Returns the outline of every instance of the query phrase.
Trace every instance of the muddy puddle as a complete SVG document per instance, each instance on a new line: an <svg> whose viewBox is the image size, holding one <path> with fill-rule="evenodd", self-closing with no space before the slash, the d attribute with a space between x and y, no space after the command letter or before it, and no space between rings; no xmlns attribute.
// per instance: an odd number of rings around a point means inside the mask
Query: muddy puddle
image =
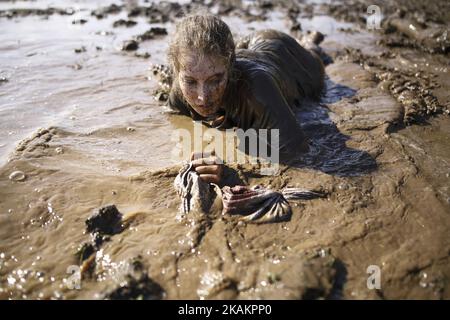
<svg viewBox="0 0 450 320"><path fill-rule="evenodd" d="M448 58L445 54L445 42L420 42L421 37L403 33L394 19L395 30L369 31L359 18L365 15L365 2L353 2L346 13L328 2L231 1L229 5L213 1L151 3L134 1L2 1L0 5L0 299L407 299L450 299L450 217L450 139ZM282 165L279 175L262 176L258 165L229 163L230 170L249 186L259 184L273 188L298 187L322 191L327 197L295 202L288 222L257 225L243 222L214 210L208 215L179 218L180 200L172 184L182 163L174 154L173 130L195 130L192 120L169 113L154 95L159 80L154 74L152 66L166 63L165 52L174 22L185 13L200 10L221 14L237 39L256 29L276 28L299 38L310 30L325 33L322 49L328 57L326 92L320 103L306 103L296 114L311 143L311 150L290 166ZM110 213L117 229L89 229L85 221L107 205L116 205ZM369 266L377 266L381 275L381 288L372 290L367 283ZM430 20L434 13L425 12L424 21L437 30L449 29L446 21ZM387 18L395 18L397 2L380 5ZM403 40L392 46L393 36ZM406 13L400 19L416 19Z"/></svg>

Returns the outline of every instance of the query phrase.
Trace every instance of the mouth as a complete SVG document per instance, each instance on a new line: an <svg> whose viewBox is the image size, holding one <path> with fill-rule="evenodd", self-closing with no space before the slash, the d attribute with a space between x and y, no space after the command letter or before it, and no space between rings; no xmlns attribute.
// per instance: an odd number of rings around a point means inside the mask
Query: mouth
<svg viewBox="0 0 450 320"><path fill-rule="evenodd" d="M211 105L198 105L197 104L196 109L203 114L208 115L213 113L214 109Z"/></svg>

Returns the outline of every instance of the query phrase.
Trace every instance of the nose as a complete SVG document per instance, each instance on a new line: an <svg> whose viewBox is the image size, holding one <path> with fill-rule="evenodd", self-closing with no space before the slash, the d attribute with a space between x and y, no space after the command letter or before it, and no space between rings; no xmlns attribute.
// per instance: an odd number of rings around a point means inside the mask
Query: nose
<svg viewBox="0 0 450 320"><path fill-rule="evenodd" d="M209 91L206 85L205 86L204 84L199 86L197 94L197 100L199 104L205 104L209 99Z"/></svg>

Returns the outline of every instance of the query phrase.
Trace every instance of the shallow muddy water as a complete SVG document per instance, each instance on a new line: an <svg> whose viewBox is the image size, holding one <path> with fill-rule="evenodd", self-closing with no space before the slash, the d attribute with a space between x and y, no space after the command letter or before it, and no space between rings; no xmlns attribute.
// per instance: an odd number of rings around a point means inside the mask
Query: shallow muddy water
<svg viewBox="0 0 450 320"><path fill-rule="evenodd" d="M384 36L353 23L334 20L323 3L300 4L301 11L296 18L304 31L320 31L326 35L322 48L334 61L327 66L327 91L320 103L306 103L297 113L299 121L311 141L311 150L290 167L282 166L279 176L262 176L258 165L231 165L230 175L237 173L242 182L252 185L260 184L278 189L288 186L302 187L327 193L326 198L295 202L291 221L254 226L221 214L217 207L208 215L196 215L180 218L178 212L180 201L172 184L181 164L173 154L172 132L181 128L193 132L193 122L185 117L170 114L153 95L159 84L151 69L152 65L166 64L165 54L175 18L173 9L166 23L142 14L127 17L137 5L150 6L146 2L64 1L0 1L0 13L14 8L73 9L74 14L16 14L9 18L0 14L0 80L0 136L0 299L98 299L109 298L226 299L293 299L342 298L347 299L450 298L449 278L450 230L450 120L447 115L427 116L419 123L405 127L405 115L410 105L397 94L396 80L408 87L409 72L421 72L440 85L431 91L442 107L448 106L448 58L409 48L388 48L378 43ZM284 4L265 11L254 1L243 1L250 10L236 9L228 11L211 1L210 12L220 12L237 39L254 30L274 28L296 35ZM123 215L124 229L105 238L85 260L76 253L83 244L93 243L84 223L95 209L114 203ZM170 35L139 42L138 51L120 51L123 42L147 31L151 27L165 27ZM381 269L381 288L375 291L367 287L367 269L372 264ZM124 7L99 19L90 13L112 3ZM137 21L137 25L112 27L120 19ZM421 82L411 89L432 88L433 83ZM182 1L179 10L186 10L188 1ZM136 57L147 52L151 57Z"/></svg>

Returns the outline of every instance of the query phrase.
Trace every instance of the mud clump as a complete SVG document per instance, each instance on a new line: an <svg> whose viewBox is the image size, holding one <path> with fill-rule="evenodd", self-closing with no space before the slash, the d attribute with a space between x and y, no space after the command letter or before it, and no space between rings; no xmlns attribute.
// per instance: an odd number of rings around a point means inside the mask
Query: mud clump
<svg viewBox="0 0 450 320"><path fill-rule="evenodd" d="M128 41L124 41L122 44L121 50L124 51L134 51L138 49L139 47L139 45L137 41L135 40L126 40Z"/></svg>
<svg viewBox="0 0 450 320"><path fill-rule="evenodd" d="M448 27L448 18L445 13L450 11L450 4L446 1L436 1L432 3L423 3L416 0L412 1L400 0L393 0L383 4L382 13L384 17L381 23L381 30L383 37L379 43L391 47L406 47L419 49L425 52L434 54L438 53L445 54L450 51L450 43ZM370 1L353 1L342 3L324 4L323 7L326 12L337 19L357 24L361 27L366 27L367 19L366 13L368 6L374 4Z"/></svg>
<svg viewBox="0 0 450 320"><path fill-rule="evenodd" d="M167 28L153 27L144 33L138 36L137 35L137 40L142 41L150 40L153 39L158 36L164 36L168 34L168 33L166 29Z"/></svg>
<svg viewBox="0 0 450 320"><path fill-rule="evenodd" d="M164 65L153 65L152 68L152 72L154 76L158 78L159 82L158 83L158 88L154 91L153 95L156 100L160 102L166 102L169 97L170 88L172 81L172 75L171 71L169 67Z"/></svg>
<svg viewBox="0 0 450 320"><path fill-rule="evenodd" d="M74 52L78 54L78 53L82 53L87 51L85 47L83 45L82 47L74 49Z"/></svg>
<svg viewBox="0 0 450 320"><path fill-rule="evenodd" d="M56 134L57 133L55 128L51 128L45 129L46 128L41 128L29 138L22 140L18 145L15 150L15 156L19 156L23 154L30 154L30 156L37 150L44 151L49 149L49 143Z"/></svg>
<svg viewBox="0 0 450 320"><path fill-rule="evenodd" d="M362 65L368 71L373 74L375 80L379 82L379 86L390 93L403 107L403 124L419 123L429 116L437 114L450 114L449 104L444 105L445 102L438 99L434 93L434 89L440 88L440 84L434 80L435 75L428 72L422 72L417 70L405 69L389 66L386 58L396 59L396 55L382 54L377 58L366 56L359 50L353 50L347 49L348 59L355 63Z"/></svg>
<svg viewBox="0 0 450 320"><path fill-rule="evenodd" d="M0 18L7 18L9 19L19 17L24 17L32 15L41 16L49 16L54 14L65 15L73 15L75 12L75 10L71 8L62 9L60 8L33 9L34 8L16 8L14 9L4 10L0 10Z"/></svg>
<svg viewBox="0 0 450 320"><path fill-rule="evenodd" d="M122 215L118 210L115 205L109 205L99 209L90 217L85 221L86 227L86 232L91 233L91 240L80 245L75 254L76 259L82 267L83 272L91 272L94 265L94 260L96 252L100 249L104 242L110 241L110 236L124 231L124 227L122 223Z"/></svg>
<svg viewBox="0 0 450 320"><path fill-rule="evenodd" d="M135 53L135 57L145 59L147 59L151 57L151 54L147 52L143 53Z"/></svg>
<svg viewBox="0 0 450 320"><path fill-rule="evenodd" d="M88 22L88 20L84 19L76 19L78 20L74 20L73 19L72 24L76 25L77 24L82 25Z"/></svg>
<svg viewBox="0 0 450 320"><path fill-rule="evenodd" d="M118 210L115 205L109 205L101 208L97 211L89 218L85 221L86 227L87 232L93 233L97 232L101 235L113 235L119 233L123 231L122 220L122 214Z"/></svg>
<svg viewBox="0 0 450 320"><path fill-rule="evenodd" d="M325 11L330 15L338 19L357 24L361 26L365 26L366 22L366 13L368 5L362 2L358 1L351 1L344 5L340 3L335 4L335 3L324 5ZM348 9L351 8L351 10Z"/></svg>
<svg viewBox="0 0 450 320"><path fill-rule="evenodd" d="M450 45L449 32L446 28L442 28L438 26L430 27L425 29L421 27L415 22L406 20L393 18L388 20L384 25L387 27L385 32L386 36L379 43L391 47L406 47L417 48L433 54L438 53L447 54L450 50Z"/></svg>
<svg viewBox="0 0 450 320"><path fill-rule="evenodd" d="M115 4L111 4L111 5L106 7L95 10L91 12L91 16L95 16L98 19L102 19L108 15L111 14L116 14L122 11L123 6L119 6Z"/></svg>
<svg viewBox="0 0 450 320"><path fill-rule="evenodd" d="M98 249L93 243L83 243L78 249L75 255L80 264L84 261L86 260L94 254Z"/></svg>
<svg viewBox="0 0 450 320"><path fill-rule="evenodd" d="M153 3L149 6L137 6L131 9L128 14L128 17L132 17L143 16L149 18L148 23L165 23L170 21L174 22L175 18L180 18L183 14L183 12L189 12L190 4L183 5L183 6L177 3L167 2L163 2L159 3Z"/></svg>
<svg viewBox="0 0 450 320"><path fill-rule="evenodd" d="M131 27L136 25L137 23L136 21L130 20L121 19L114 22L113 25L114 28L119 27Z"/></svg>
<svg viewBox="0 0 450 320"><path fill-rule="evenodd" d="M430 114L434 114L441 113L443 108L432 94L430 90L421 81L416 79L410 75L403 73L398 73L386 72L378 75L379 80L388 82L387 88L391 93L404 108L404 122L408 124L409 123L416 122Z"/></svg>

